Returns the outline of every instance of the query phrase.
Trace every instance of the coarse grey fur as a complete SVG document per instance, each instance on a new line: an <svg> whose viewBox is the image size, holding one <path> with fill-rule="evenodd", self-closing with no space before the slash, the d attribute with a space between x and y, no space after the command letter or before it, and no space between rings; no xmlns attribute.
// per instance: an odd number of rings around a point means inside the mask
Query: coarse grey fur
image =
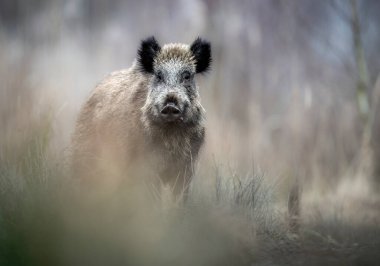
<svg viewBox="0 0 380 266"><path fill-rule="evenodd" d="M154 55L152 64L153 72L144 71L142 63L137 59L129 69L115 72L106 77L94 90L80 112L72 140L72 164L75 175L82 178L101 179L112 179L116 177L129 180L145 178L151 178L155 181L160 180L171 185L175 193L186 192L193 173L193 165L197 158L205 137L204 116L205 112L201 104L195 77L197 66L197 59L191 51L191 46L182 44L169 44L164 46ZM166 115L163 110L171 103L179 113Z"/></svg>

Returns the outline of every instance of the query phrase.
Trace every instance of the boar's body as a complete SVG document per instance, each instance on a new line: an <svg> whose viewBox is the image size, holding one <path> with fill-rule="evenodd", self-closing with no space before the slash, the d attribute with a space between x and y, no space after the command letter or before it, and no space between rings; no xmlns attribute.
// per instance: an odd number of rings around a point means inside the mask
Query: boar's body
<svg viewBox="0 0 380 266"><path fill-rule="evenodd" d="M115 72L104 79L95 89L83 107L78 118L72 141L72 164L75 176L86 179L132 179L151 178L155 181L169 183L177 194L186 190L193 174L193 165L204 140L205 130L203 122L204 118L204 111L201 105L195 82L179 81L174 78L183 67L176 67L170 66L170 62L184 61L183 57L175 59L169 57L169 61L153 61L150 69L144 66L141 57L128 69ZM160 64L169 64L169 69L174 69L175 75L170 73L163 77L156 77L154 69L160 69ZM176 46L171 45L165 51L165 46L157 52L161 53L161 57L168 57L168 51L172 52ZM198 73L195 62L192 66L194 73ZM148 44L156 41L152 38L147 40ZM184 64L188 70L189 62L185 60ZM183 52L190 49L180 46ZM179 112L172 115L171 110Z"/></svg>

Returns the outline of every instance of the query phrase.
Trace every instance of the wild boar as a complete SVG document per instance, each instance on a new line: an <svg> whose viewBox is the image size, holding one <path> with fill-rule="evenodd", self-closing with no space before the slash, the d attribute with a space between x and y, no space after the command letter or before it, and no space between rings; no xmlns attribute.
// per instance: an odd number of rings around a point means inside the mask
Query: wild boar
<svg viewBox="0 0 380 266"><path fill-rule="evenodd" d="M191 45L181 44L167 44L161 47L153 36L142 41L137 53L137 58L129 69L114 72L104 79L94 90L80 112L72 140L72 164L75 175L85 178L96 178L105 179L117 176L128 179L135 178L152 178L156 181L160 180L172 187L175 194L186 193L193 174L193 167L205 137L205 129L204 125L205 111L201 104L196 80L197 74L204 73L209 70L211 62L211 47L209 42L198 38Z"/></svg>

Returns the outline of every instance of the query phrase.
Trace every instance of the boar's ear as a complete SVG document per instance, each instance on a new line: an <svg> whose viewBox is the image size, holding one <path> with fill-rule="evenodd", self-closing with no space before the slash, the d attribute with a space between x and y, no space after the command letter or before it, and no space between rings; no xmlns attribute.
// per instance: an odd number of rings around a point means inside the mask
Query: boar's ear
<svg viewBox="0 0 380 266"><path fill-rule="evenodd" d="M211 47L210 43L198 37L195 41L191 44L190 49L193 54L196 61L196 73L201 73L209 70L212 59L211 56Z"/></svg>
<svg viewBox="0 0 380 266"><path fill-rule="evenodd" d="M140 47L138 51L138 62L142 71L146 73L153 73L153 65L154 59L158 53L161 49L160 45L159 45L154 36L153 36L141 41L141 43Z"/></svg>

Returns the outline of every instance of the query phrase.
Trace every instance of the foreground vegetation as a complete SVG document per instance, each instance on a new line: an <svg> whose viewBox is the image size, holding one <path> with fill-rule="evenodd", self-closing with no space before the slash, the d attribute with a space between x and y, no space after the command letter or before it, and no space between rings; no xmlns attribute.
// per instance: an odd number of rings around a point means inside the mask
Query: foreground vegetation
<svg viewBox="0 0 380 266"><path fill-rule="evenodd" d="M195 179L189 199L185 202L177 202L169 197L161 196L148 184L141 188L120 187L116 192L109 193L101 189L90 189L76 180L71 179L64 160L49 150L50 128L45 123L15 144L2 146L0 158L0 265L282 265L376 265L380 258L378 252L380 245L380 226L375 220L351 221L344 218L344 210L337 205L332 215L325 212L325 208L318 206L310 213L312 219L303 218L298 231L289 230L287 216L276 200L276 185L270 184L262 174L254 173L241 177L224 173L217 166L213 186L204 186L199 176Z"/></svg>

